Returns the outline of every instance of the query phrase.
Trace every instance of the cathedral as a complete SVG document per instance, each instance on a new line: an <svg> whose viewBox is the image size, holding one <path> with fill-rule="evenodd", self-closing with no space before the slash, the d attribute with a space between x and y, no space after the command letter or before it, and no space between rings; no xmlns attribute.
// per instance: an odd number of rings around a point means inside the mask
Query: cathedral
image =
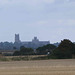
<svg viewBox="0 0 75 75"><path fill-rule="evenodd" d="M50 42L48 41L38 41L40 40L36 38L38 37L35 37L31 40L33 41L26 42L22 42L20 39L19 34L15 34L15 40L14 44L18 47L18 46L21 47L19 46L24 46L28 48L32 48L35 49L39 47L41 47L45 45L50 44Z"/></svg>

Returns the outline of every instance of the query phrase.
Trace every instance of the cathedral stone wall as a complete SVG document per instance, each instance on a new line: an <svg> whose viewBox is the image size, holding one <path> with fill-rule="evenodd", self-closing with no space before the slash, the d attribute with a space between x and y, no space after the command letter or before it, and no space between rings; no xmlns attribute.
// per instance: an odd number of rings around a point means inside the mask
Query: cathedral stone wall
<svg viewBox="0 0 75 75"><path fill-rule="evenodd" d="M38 37L33 37L35 38L31 40L33 41L27 41L29 42L25 41L22 41L24 42L20 41L20 39L19 34L15 34L15 43L18 43L14 45L17 45L17 47L20 46L24 46L30 48L36 49L37 48L51 43L48 41L38 41L40 40L36 38ZM18 44L19 44L19 45L18 46Z"/></svg>

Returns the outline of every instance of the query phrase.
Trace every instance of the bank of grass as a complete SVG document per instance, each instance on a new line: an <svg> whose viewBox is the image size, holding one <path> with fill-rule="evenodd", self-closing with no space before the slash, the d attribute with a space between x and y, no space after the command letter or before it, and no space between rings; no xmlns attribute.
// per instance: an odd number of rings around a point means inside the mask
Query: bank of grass
<svg viewBox="0 0 75 75"><path fill-rule="evenodd" d="M27 56L29 55L25 56L2 56L0 57L0 61L24 61L37 60L45 60L49 59L47 55L33 55Z"/></svg>

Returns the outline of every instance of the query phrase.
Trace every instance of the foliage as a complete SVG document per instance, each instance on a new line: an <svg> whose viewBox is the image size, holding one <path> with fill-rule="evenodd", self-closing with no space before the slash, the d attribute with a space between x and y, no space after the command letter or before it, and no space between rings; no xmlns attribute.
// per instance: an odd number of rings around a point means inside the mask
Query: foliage
<svg viewBox="0 0 75 75"><path fill-rule="evenodd" d="M55 56L55 57L60 59L67 58L72 58L72 55L75 54L75 46L70 40L66 39L62 40L64 41L61 41L60 45L54 50L53 51L51 56Z"/></svg>
<svg viewBox="0 0 75 75"><path fill-rule="evenodd" d="M47 44L49 45L46 45L42 47L40 47L36 49L38 55L39 53L40 55L43 54L47 54L47 52L50 52L51 54L52 50L53 50L57 47L52 44Z"/></svg>
<svg viewBox="0 0 75 75"><path fill-rule="evenodd" d="M15 56L19 56L21 54L20 51L16 51L12 54Z"/></svg>
<svg viewBox="0 0 75 75"><path fill-rule="evenodd" d="M23 46L21 46L20 51L21 55L30 55L34 54L34 50L31 48L26 48Z"/></svg>
<svg viewBox="0 0 75 75"><path fill-rule="evenodd" d="M20 55L33 55L34 54L34 50L31 48L26 48L23 46L21 46L20 49L20 51L15 51L13 55L17 56Z"/></svg>

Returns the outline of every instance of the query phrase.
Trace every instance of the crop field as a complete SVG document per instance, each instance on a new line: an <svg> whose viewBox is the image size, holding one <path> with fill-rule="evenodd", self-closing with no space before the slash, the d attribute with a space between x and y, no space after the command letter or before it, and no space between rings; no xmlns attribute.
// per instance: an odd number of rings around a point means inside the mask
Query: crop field
<svg viewBox="0 0 75 75"><path fill-rule="evenodd" d="M75 60L73 59L63 59L61 60L38 60L34 61L36 60L32 61L12 61L0 62L0 75L75 75Z"/></svg>

